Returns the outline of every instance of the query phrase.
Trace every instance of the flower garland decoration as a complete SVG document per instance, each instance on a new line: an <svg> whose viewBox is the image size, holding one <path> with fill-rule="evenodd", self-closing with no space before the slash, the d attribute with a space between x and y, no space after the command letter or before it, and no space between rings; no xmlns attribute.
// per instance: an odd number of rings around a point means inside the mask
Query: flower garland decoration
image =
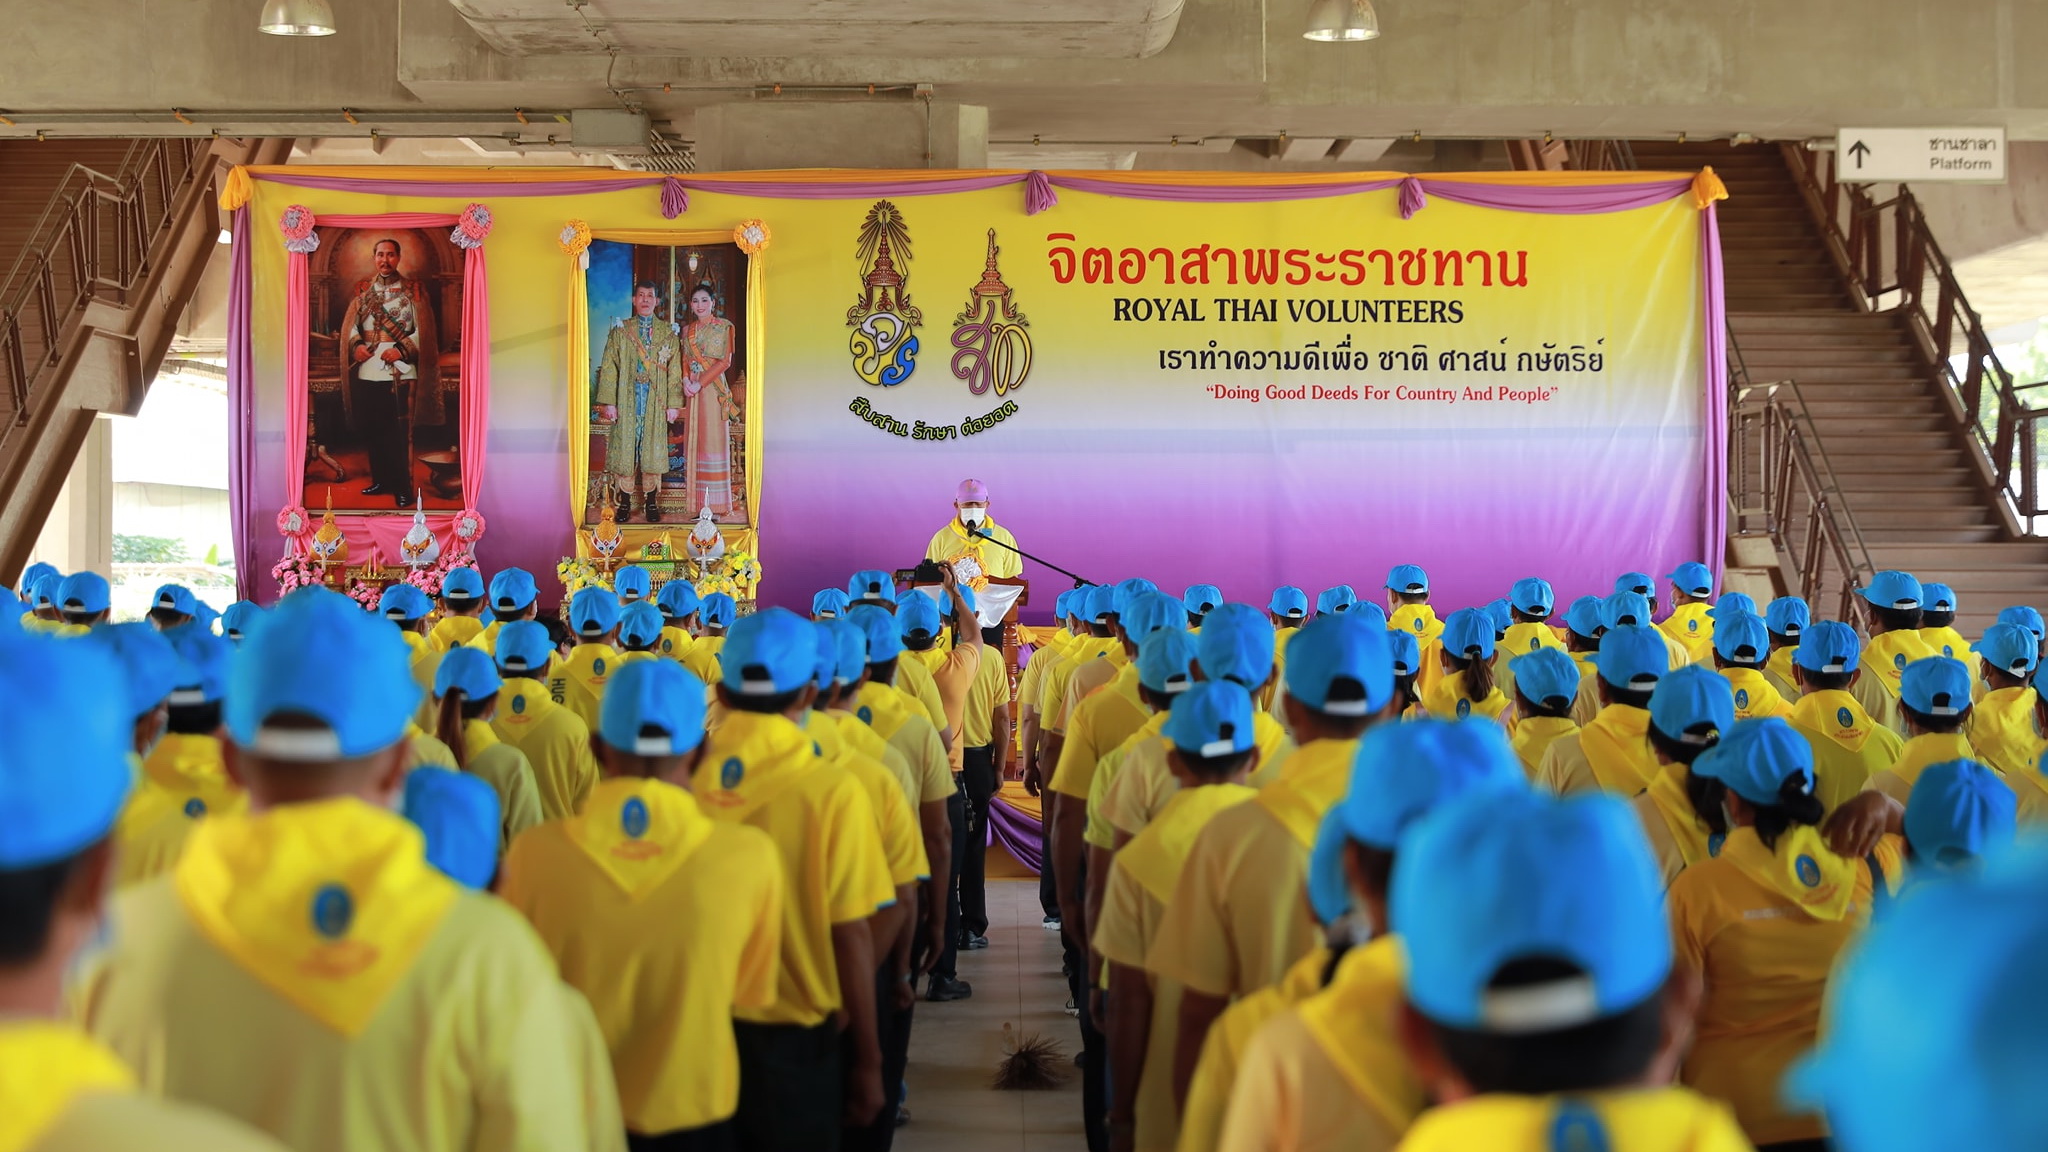
<svg viewBox="0 0 2048 1152"><path fill-rule="evenodd" d="M451 240L457 247L467 250L480 248L492 229L493 218L489 209L482 203L470 203L461 213L457 224L451 233Z"/></svg>
<svg viewBox="0 0 2048 1152"><path fill-rule="evenodd" d="M422 568L409 569L403 581L417 588L430 597L438 599L441 594L446 575L455 569L474 565L473 556L459 544L443 550L437 562Z"/></svg>
<svg viewBox="0 0 2048 1152"><path fill-rule="evenodd" d="M721 593L731 596L736 600L744 598L740 587L730 574L722 570L709 573L695 581L694 586L701 597Z"/></svg>
<svg viewBox="0 0 2048 1152"><path fill-rule="evenodd" d="M378 610L382 595L383 587L352 575L348 580L345 593L366 611L374 613Z"/></svg>
<svg viewBox="0 0 2048 1152"><path fill-rule="evenodd" d="M295 540L303 537L310 527L311 522L307 511L302 505L290 505L278 512L276 524L282 536Z"/></svg>
<svg viewBox="0 0 2048 1152"><path fill-rule="evenodd" d="M457 516L453 523L454 534L466 550L473 547L485 532L487 526L484 517L475 508L464 508Z"/></svg>
<svg viewBox="0 0 2048 1152"><path fill-rule="evenodd" d="M590 560L579 558L562 559L557 568L557 575L563 586L565 596L571 596L585 587L611 588L610 584L604 580L596 566Z"/></svg>
<svg viewBox="0 0 2048 1152"><path fill-rule="evenodd" d="M584 220L573 219L566 222L558 236L558 244L566 254L576 258L580 268L588 269L588 255L587 250L592 240L590 227Z"/></svg>
<svg viewBox="0 0 2048 1152"><path fill-rule="evenodd" d="M314 229L315 217L311 210L301 205L290 205L284 210L279 225L285 238L285 246L288 251L301 254L310 254L319 248L319 238Z"/></svg>
<svg viewBox="0 0 2048 1152"><path fill-rule="evenodd" d="M324 567L309 557L301 555L288 555L273 567L271 574L278 584L282 592L288 593L300 587L315 586L324 582Z"/></svg>
<svg viewBox="0 0 2048 1152"><path fill-rule="evenodd" d="M756 219L741 222L733 231L733 242L749 256L758 255L771 242L772 234L764 221Z"/></svg>
<svg viewBox="0 0 2048 1152"><path fill-rule="evenodd" d="M753 589L757 586L761 576L761 569L757 558L743 550L728 548L723 558L724 571L751 596Z"/></svg>

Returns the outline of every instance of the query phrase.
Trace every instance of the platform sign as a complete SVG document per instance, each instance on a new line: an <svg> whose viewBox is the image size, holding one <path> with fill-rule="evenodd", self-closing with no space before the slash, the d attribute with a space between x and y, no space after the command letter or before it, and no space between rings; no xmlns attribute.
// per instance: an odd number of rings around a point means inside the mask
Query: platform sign
<svg viewBox="0 0 2048 1152"><path fill-rule="evenodd" d="M1849 183L1898 182L1958 182L2003 183L2006 179L2006 130L2002 127L1889 128L1844 128L1839 130L1837 145L1837 179Z"/></svg>

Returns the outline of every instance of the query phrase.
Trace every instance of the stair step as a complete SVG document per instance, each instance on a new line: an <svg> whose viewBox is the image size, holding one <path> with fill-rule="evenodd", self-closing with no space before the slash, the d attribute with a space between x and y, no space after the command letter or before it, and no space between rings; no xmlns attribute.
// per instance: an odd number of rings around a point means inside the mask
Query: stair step
<svg viewBox="0 0 2048 1152"><path fill-rule="evenodd" d="M1937 487L1876 489L1865 487L1840 476L1843 494L1860 518L1866 508L1960 509L1982 504L1982 494L1974 488L1941 486Z"/></svg>
<svg viewBox="0 0 2048 1152"><path fill-rule="evenodd" d="M1863 523L1859 516L1858 526L1867 544L1871 545L1873 552L1878 551L1878 545L1910 544L1927 545L1947 545L1988 543L2002 539L2004 535L2003 527L1989 525L1969 527L1911 529L1903 528L1875 527Z"/></svg>
<svg viewBox="0 0 2048 1152"><path fill-rule="evenodd" d="M1830 450L1828 454L1829 466L1843 487L1851 491L1875 491L1889 489L1912 489L1935 486L1948 486L1976 493L1974 471L1964 465L1925 467L1918 460L1911 471L1901 471L1896 466L1886 467L1880 459L1843 456Z"/></svg>
<svg viewBox="0 0 2048 1152"><path fill-rule="evenodd" d="M1864 334L1879 329L1901 331L1901 318L1892 313L1851 312L1828 320L1803 317L1788 317L1771 313L1750 313L1731 310L1729 320L1731 326L1746 334L1752 332L1774 332L1853 331Z"/></svg>
<svg viewBox="0 0 2048 1152"><path fill-rule="evenodd" d="M1907 459L1917 463L1931 453L1952 452L1959 458L1962 451L1953 434L1943 431L1854 435L1841 435L1839 428L1826 427L1815 430L1822 439L1821 447L1830 458L1837 461L1859 455L1883 455L1891 458L1897 466L1904 467ZM1941 466L1948 466L1951 462L1943 461Z"/></svg>
<svg viewBox="0 0 2048 1152"><path fill-rule="evenodd" d="M1882 367L1896 365L1917 367L1917 361L1909 350L1889 343L1872 341L1856 345L1805 346L1768 348L1767 354L1760 354L1762 350L1754 351L1748 341L1742 344L1743 356L1753 366L1759 362L1791 367L1847 367L1864 364Z"/></svg>
<svg viewBox="0 0 2048 1152"><path fill-rule="evenodd" d="M1816 435L1824 438L1824 446L1829 452L1835 450L1831 439L1838 436L1888 441L1898 437L1910 437L1925 434L1947 443L1954 434L1947 421L1938 419L1933 413L1892 415L1880 411L1842 414L1815 413L1812 420Z"/></svg>
<svg viewBox="0 0 2048 1152"><path fill-rule="evenodd" d="M1906 570L1930 569L1961 574L1995 571L2010 568L2048 568L2048 543L2022 541L1959 547L1928 547L1894 546L1876 558L1882 563Z"/></svg>
<svg viewBox="0 0 2048 1152"><path fill-rule="evenodd" d="M1794 380L1803 388L1813 385L1907 384L1923 388L1927 387L1926 372L1916 367L1827 367L1778 365L1765 357L1750 356L1745 346L1740 362L1747 365L1751 379L1759 383L1787 379Z"/></svg>

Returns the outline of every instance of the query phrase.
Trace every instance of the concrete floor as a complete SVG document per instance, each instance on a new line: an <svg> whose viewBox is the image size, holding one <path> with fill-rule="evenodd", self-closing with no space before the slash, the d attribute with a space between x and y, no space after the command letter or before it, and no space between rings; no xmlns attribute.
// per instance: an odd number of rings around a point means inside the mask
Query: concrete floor
<svg viewBox="0 0 2048 1152"><path fill-rule="evenodd" d="M990 948L959 955L959 975L975 989L971 999L947 1003L918 1003L908 1070L910 1124L898 1130L894 1147L901 1152L1078 1152L1083 1148L1078 1071L1070 1063L1079 1043L1077 1024L1062 1009L1068 997L1062 975L1058 934L1042 929L1036 879L988 882ZM1036 1033L1059 1042L1068 1081L1060 1090L1000 1093L988 1086L1003 1056L1003 1028L1006 1023L1021 1034Z"/></svg>

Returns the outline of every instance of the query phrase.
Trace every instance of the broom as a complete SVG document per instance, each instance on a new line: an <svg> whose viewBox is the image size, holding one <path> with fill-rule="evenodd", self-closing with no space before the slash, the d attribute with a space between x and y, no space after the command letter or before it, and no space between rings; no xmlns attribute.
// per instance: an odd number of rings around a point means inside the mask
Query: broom
<svg viewBox="0 0 2048 1152"><path fill-rule="evenodd" d="M1005 1054L992 1081L992 1086L999 1090L1046 1090L1059 1088L1067 1081L1063 1069L1068 1062L1059 1044L1036 1033L1019 1036L1014 1032L1011 1023L1003 1024L1003 1046Z"/></svg>

